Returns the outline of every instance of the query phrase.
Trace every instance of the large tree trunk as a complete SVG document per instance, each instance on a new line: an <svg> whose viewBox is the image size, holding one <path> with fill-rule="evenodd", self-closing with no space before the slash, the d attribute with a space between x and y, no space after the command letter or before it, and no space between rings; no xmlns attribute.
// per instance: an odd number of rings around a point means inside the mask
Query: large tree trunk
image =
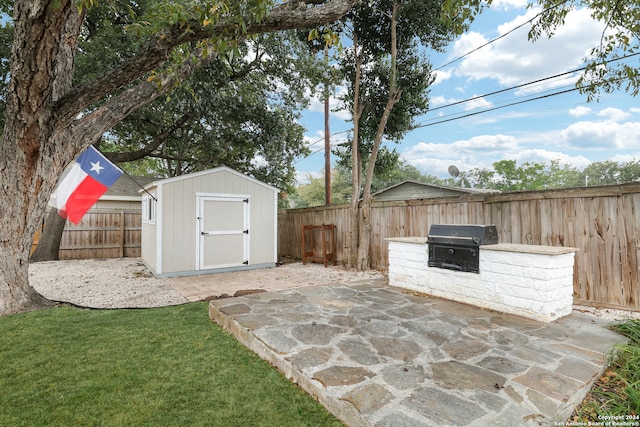
<svg viewBox="0 0 640 427"><path fill-rule="evenodd" d="M359 153L359 123L363 108L360 102L360 79L362 63L361 51L359 49L357 36L354 36L353 45L355 60L354 102L353 103L353 118L354 128L352 142L352 192L350 204L350 219L348 245L348 266L357 268L357 251L359 238L358 236L360 187L361 177L361 165Z"/></svg>
<svg viewBox="0 0 640 427"><path fill-rule="evenodd" d="M58 213L56 209L52 209L47 215L43 229L39 239L38 244L35 250L31 255L29 259L30 262L37 262L59 260L59 250L62 237L66 223L66 219L61 217Z"/></svg>
<svg viewBox="0 0 640 427"><path fill-rule="evenodd" d="M196 53L171 75L161 75L152 83L145 81L119 94L120 89L166 62L174 47L193 41L208 39L213 34L237 34L239 26L235 17L222 20L211 29L194 21L187 33L179 23L150 37L149 42L134 56L113 69L72 89L74 58L85 11L79 11L74 0L15 0L13 22L15 27L10 69L11 80L7 86L5 124L0 142L0 289L0 316L45 307L51 304L28 284L28 259L34 234L46 212L47 202L62 171L84 148L98 140L102 134L133 111L169 91L173 83L187 77L207 60ZM245 29L251 34L287 29L310 28L333 21L346 13L358 0L332 0L303 10L288 10L285 4L274 8L267 18L249 24ZM99 107L88 109L106 99Z"/></svg>
<svg viewBox="0 0 640 427"><path fill-rule="evenodd" d="M360 271L368 270L370 267L370 259L369 255L371 238L371 205L372 201L371 192L371 187L375 165L379 149L390 114L393 108L400 99L401 93L397 86L396 77L397 46L396 33L397 15L398 3L394 1L391 18L391 67L390 74L389 95L386 106L377 128L372 149L368 163L365 178L363 185L363 192L359 215L358 230L358 247L356 268Z"/></svg>
<svg viewBox="0 0 640 427"><path fill-rule="evenodd" d="M55 136L54 104L71 86L76 40L83 18L72 0L62 0L55 6L44 2L16 1L14 7L15 34L13 42L11 62L11 79L7 91L6 122L0 145L0 178L2 205L5 210L2 214L3 220L0 224L0 315L8 314L45 307L51 304L28 284L28 257L36 228L43 218L48 198L70 156L70 148Z"/></svg>

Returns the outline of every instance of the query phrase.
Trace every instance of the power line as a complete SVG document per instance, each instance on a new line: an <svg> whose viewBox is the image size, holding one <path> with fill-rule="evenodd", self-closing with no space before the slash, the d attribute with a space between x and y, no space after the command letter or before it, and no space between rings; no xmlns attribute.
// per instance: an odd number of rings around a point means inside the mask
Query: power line
<svg viewBox="0 0 640 427"><path fill-rule="evenodd" d="M422 128L453 121L497 110L509 107L552 97L580 90L576 86L572 88L554 92L548 93L531 98L513 102L503 105L499 105L461 115L456 115L460 113L453 113L443 117L455 116L438 120L435 117L433 122L419 124L414 129ZM587 66L550 76L507 88L455 102L429 110L433 111L446 108L479 99L502 93L516 89L550 80L559 77L585 70ZM294 162L295 164L320 152L325 151L323 147ZM614 62L640 55L640 53L635 53L609 61ZM309 147L324 141L324 137L310 144ZM350 132L349 130L332 133L332 136Z"/></svg>
<svg viewBox="0 0 640 427"><path fill-rule="evenodd" d="M518 101L504 105L485 109L483 110L470 113L460 116L453 117L448 119L440 120L435 122L419 125L414 129L427 127L460 119L504 108L534 101L551 97L572 92L580 89L573 86L573 88L540 96L524 100Z"/></svg>
<svg viewBox="0 0 640 427"><path fill-rule="evenodd" d="M510 91L531 85L567 75L572 74L579 71L585 70L587 66L550 76L539 79L507 88L481 95L478 95L464 100L458 101L431 109L428 111L434 111L465 103L484 98L498 94Z"/></svg>
<svg viewBox="0 0 640 427"><path fill-rule="evenodd" d="M437 71L460 60L469 55L503 38L529 23L546 12L565 3L570 0L564 0L563 2L545 9L527 21L517 26L505 33L470 51L453 60L446 63L437 68L436 68L431 71ZM503 92L538 82L536 81L517 86L513 88L504 89L500 91L497 91L490 94L474 97L466 100L460 101L447 105L435 108L429 111L433 111L451 106L456 105L478 99L485 96L491 96L491 95ZM296 161L295 164L320 152L324 151L324 147L323 147ZM309 147L324 141L324 137L310 144ZM347 132L349 131L341 131L330 135L332 136ZM572 73L568 72L560 75Z"/></svg>
<svg viewBox="0 0 640 427"><path fill-rule="evenodd" d="M498 94L510 91L554 79L560 77L572 74L576 72L583 71L589 67L585 66L576 69L542 78L529 82L517 85L485 94L454 102L428 110L430 111L428 112L435 111L469 102L476 100L486 98ZM613 59L607 62L611 63L634 57L640 55L640 53L633 53L635 54L626 55L622 57ZM543 97L532 98L532 100L545 98ZM520 102L513 103L508 105L516 105ZM492 111L492 109L482 110L485 111ZM468 115L460 117L468 117ZM566 93L564 91L560 93ZM530 102L528 100L524 102ZM451 114L457 114L456 112ZM423 127L419 125L418 127Z"/></svg>
<svg viewBox="0 0 640 427"><path fill-rule="evenodd" d="M324 145L323 147L317 150L312 152L306 156L299 159L293 162L293 164L296 164L303 160L323 151L325 150ZM324 141L324 136L316 141L310 144L309 144L308 148L314 145ZM342 131L336 132L331 134L330 137L341 134L350 132L350 130L344 130L346 131Z"/></svg>
<svg viewBox="0 0 640 427"><path fill-rule="evenodd" d="M308 145L309 149L312 146L324 141L324 136ZM351 132L350 131L350 130L347 130L343 131L335 132L329 135L332 137L340 134Z"/></svg>
<svg viewBox="0 0 640 427"><path fill-rule="evenodd" d="M428 123L423 123L415 127L415 129L422 128L453 121L501 109L513 106L561 95L579 90L576 86L572 88L545 94L531 98L483 109L458 116L456 112L449 115L456 115L456 116ZM568 71L492 92L482 95L472 97L464 100L458 101L431 109L429 111L434 111L465 103L506 92L543 82L585 70L589 66L585 66ZM507 32L460 56L432 70L437 71L460 60L485 47L496 42L526 25L532 22L539 17L550 10L563 5L570 0L564 0L563 2L549 7L543 10L527 21L515 27ZM640 53L635 53L611 60L606 63L614 62L640 55ZM325 150L323 147L298 160L294 164L302 160ZM309 147L325 140L322 138L309 145ZM332 136L350 131L340 131L330 135Z"/></svg>
<svg viewBox="0 0 640 427"><path fill-rule="evenodd" d="M469 113L463 116L458 116L465 113L461 111L457 111L452 113L428 119L424 121L416 127L423 127L429 123L435 121L440 121L444 118L449 117L467 117ZM489 106L485 106L483 107L478 107L472 110L471 111L477 114L487 111L492 111L488 108L493 108ZM548 94L559 89L568 88L573 88L574 86L570 85L566 85L560 88L550 89L546 91L538 93L538 97L542 95L539 94ZM512 101L517 98L510 99L504 100L492 105L502 107L502 104L514 102ZM527 95L521 98L528 98L537 95Z"/></svg>
<svg viewBox="0 0 640 427"><path fill-rule="evenodd" d="M433 71L437 71L460 60L485 47L492 44L528 24L532 22L540 16L545 13L552 9L563 5L570 0L566 0L561 3L549 7L543 10L527 21L517 26L505 33L487 42L482 45L475 48L459 57L452 60L434 69Z"/></svg>

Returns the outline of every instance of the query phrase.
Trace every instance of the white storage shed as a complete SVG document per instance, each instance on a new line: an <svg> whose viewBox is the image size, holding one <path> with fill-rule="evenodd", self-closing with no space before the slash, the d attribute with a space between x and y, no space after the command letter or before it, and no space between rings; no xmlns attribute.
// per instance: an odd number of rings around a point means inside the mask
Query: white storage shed
<svg viewBox="0 0 640 427"><path fill-rule="evenodd" d="M278 189L227 167L219 167L214 169L157 181L145 186L145 191L142 195L142 234L141 255L144 262L157 277L173 277L269 267L275 266L277 259L277 209Z"/></svg>

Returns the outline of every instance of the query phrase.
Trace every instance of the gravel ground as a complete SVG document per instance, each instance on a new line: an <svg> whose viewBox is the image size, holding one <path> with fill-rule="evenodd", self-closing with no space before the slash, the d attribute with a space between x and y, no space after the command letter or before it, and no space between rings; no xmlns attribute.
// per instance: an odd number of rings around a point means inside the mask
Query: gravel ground
<svg viewBox="0 0 640 427"><path fill-rule="evenodd" d="M97 259L42 262L31 264L29 268L30 283L36 290L49 299L56 301L69 302L80 306L96 308L143 308L182 304L189 301L172 286L176 279L161 279L154 277L139 258L115 258L113 259ZM304 265L298 262L287 262L276 268L278 274L273 282L273 287L269 285L270 275L265 273L265 280L261 281L254 279L258 270L232 273L240 277L246 273L250 287L266 290L286 289L288 280L292 287L305 283L314 284L336 282L348 282L385 276L380 271L361 272L349 271L339 266L326 268L320 264L310 264ZM614 320L629 318L640 318L640 312L618 310L585 306L574 306L574 310L607 319ZM219 294L226 293L233 295L236 289L224 289L225 283L218 285Z"/></svg>
<svg viewBox="0 0 640 427"><path fill-rule="evenodd" d="M29 277L31 285L46 298L56 301L68 302L85 307L100 308L133 308L156 307L181 304L188 301L171 287L166 280L154 277L139 258L118 258L114 259L99 259L56 261L40 262L29 265Z"/></svg>
<svg viewBox="0 0 640 427"><path fill-rule="evenodd" d="M363 272L348 271L339 266L330 266L326 268L320 264L304 264L297 262L287 262L276 268L225 273L187 278L177 278L161 279L154 277L139 258L116 258L41 262L31 264L29 268L30 283L37 291L50 300L72 303L83 307L100 308L137 308L156 307L181 304L190 301L177 290L185 288L180 282L215 282L215 295L233 295L239 290L238 283L243 284L239 287L245 289L275 290L336 282L348 282L381 277L385 275L377 271Z"/></svg>

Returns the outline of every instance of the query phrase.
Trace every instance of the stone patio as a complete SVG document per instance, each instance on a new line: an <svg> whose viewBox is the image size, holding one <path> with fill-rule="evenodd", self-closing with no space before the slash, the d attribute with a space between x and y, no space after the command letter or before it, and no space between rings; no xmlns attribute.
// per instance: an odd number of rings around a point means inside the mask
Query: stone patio
<svg viewBox="0 0 640 427"><path fill-rule="evenodd" d="M577 312L551 323L543 323L445 300L418 295L388 286L386 278L355 284L340 284L306 287L211 301L209 311L211 318L235 335L237 339L271 363L318 400L330 411L349 426L545 426L566 420L604 370L604 354L624 338L606 328L608 321Z"/></svg>

